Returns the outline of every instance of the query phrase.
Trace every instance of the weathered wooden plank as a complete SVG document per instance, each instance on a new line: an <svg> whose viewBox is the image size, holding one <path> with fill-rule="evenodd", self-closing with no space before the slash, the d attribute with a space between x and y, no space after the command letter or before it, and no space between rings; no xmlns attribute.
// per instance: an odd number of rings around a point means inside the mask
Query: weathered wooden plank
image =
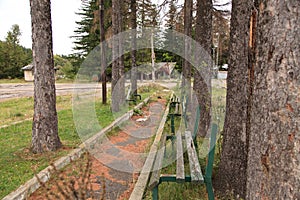
<svg viewBox="0 0 300 200"><path fill-rule="evenodd" d="M187 149L189 159L189 163L191 176L192 182L203 182L204 180L199 162L195 147L192 137L191 132L189 131L185 131L185 137Z"/></svg>
<svg viewBox="0 0 300 200"><path fill-rule="evenodd" d="M130 99L131 88L129 88L127 94L126 99Z"/></svg>
<svg viewBox="0 0 300 200"><path fill-rule="evenodd" d="M179 182L184 182L185 178L184 167L183 150L182 137L181 131L177 131L176 136L177 155L176 172L176 181Z"/></svg>
<svg viewBox="0 0 300 200"><path fill-rule="evenodd" d="M152 172L148 186L149 190L152 190L155 186L159 184L160 174L163 163L164 154L165 150L166 139L167 135L164 133L162 137L159 149L156 156L154 165L152 170L154 171Z"/></svg>
<svg viewBox="0 0 300 200"><path fill-rule="evenodd" d="M159 143L161 139L164 127L169 111L169 103L166 108L165 112L162 118L156 134L156 136L152 145L150 149L149 155L148 155L142 170L131 194L129 200L141 200L143 197L144 192L146 188L149 178L155 159L157 150L159 146ZM173 94L174 93L172 93L171 98Z"/></svg>

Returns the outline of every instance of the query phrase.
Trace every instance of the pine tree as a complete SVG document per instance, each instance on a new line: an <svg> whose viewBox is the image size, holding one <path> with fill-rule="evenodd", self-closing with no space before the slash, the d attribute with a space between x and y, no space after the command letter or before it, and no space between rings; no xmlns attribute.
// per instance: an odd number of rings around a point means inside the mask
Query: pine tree
<svg viewBox="0 0 300 200"><path fill-rule="evenodd" d="M56 100L54 67L52 33L51 10L50 0L30 0L32 31L33 53L34 77L34 112L32 130L32 151L35 153L41 153L45 151L54 151L61 147L61 142L58 133L58 123L56 107Z"/></svg>
<svg viewBox="0 0 300 200"><path fill-rule="evenodd" d="M247 144L248 140L247 126L248 118L249 82L249 74L248 70L249 66L249 37L251 8L251 3L247 0L233 0L232 3L231 29L230 34L230 55L227 83L226 114L224 126L221 159L219 167L219 173L217 178L216 185L220 193L224 194L228 191L233 192L234 195L245 199L246 191L246 175L248 148Z"/></svg>
<svg viewBox="0 0 300 200"><path fill-rule="evenodd" d="M211 54L212 40L212 11L213 9L212 4L212 0L197 0L197 8L196 25L196 29L195 27L196 33L195 38L206 52L209 56ZM195 92L198 102L197 102L201 109L201 116L198 131L198 135L205 136L209 129L211 114L210 116L211 106L211 92L205 82L203 77L201 77L201 73L195 69L194 74L194 81L193 88ZM207 68L212 68L212 63L207 63ZM212 70L207 70L210 71Z"/></svg>
<svg viewBox="0 0 300 200"><path fill-rule="evenodd" d="M75 23L79 26L74 32L75 36L72 37L76 39L75 44L74 50L77 51L77 54L81 54L82 56L86 56L99 44L100 40L100 33L99 10L99 0L92 0L88 1L83 1L81 11L77 14L81 16L82 20ZM110 28L111 24L111 0L107 0L109 1L104 1L104 11L105 9L104 18L104 25L105 33L107 34Z"/></svg>
<svg viewBox="0 0 300 200"><path fill-rule="evenodd" d="M189 62L185 59L184 61L183 68L183 74L182 72L183 78L182 82L183 94L187 96L190 101L191 99L191 66ZM185 0L184 5L184 33L187 37L191 37L192 35L192 1L188 0ZM184 49L185 58L188 58L191 53L191 45L186 38L185 42Z"/></svg>
<svg viewBox="0 0 300 200"><path fill-rule="evenodd" d="M131 74L131 89L133 94L137 94L137 65L136 61L137 51L136 52L137 44L136 38L137 36L137 4L136 0L131 0L130 4L131 16L131 43L132 47L131 52L131 67L132 65Z"/></svg>
<svg viewBox="0 0 300 200"><path fill-rule="evenodd" d="M300 1L265 0L267 1L260 1L257 28L256 61L254 67L254 75L253 94L251 103L249 151L247 170L247 199L284 199L289 200L296 199L300 199L300 158L299 154L300 150L300 129L299 125L300 119L300 106L299 102L300 92L300 69L299 65L300 61L300 31L299 27L300 15Z"/></svg>

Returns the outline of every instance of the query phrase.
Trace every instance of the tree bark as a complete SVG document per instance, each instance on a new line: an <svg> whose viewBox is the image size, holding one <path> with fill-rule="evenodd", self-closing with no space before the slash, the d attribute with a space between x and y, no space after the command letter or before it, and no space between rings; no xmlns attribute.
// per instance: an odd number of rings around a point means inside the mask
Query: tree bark
<svg viewBox="0 0 300 200"><path fill-rule="evenodd" d="M183 70L183 78L182 83L183 93L185 96L186 94L189 99L189 101L191 100L190 95L191 97L191 66L189 62L185 59L184 61ZM192 1L190 0L185 0L184 5L184 34L189 37L191 37L192 23ZM191 45L188 40L185 40L185 46L184 44L185 51L184 49L185 54L185 58L188 58L191 54Z"/></svg>
<svg viewBox="0 0 300 200"><path fill-rule="evenodd" d="M105 36L104 17L104 0L99 0L100 26L100 37L101 55L101 73L102 91L102 104L106 104L107 102L107 94L106 79L106 75L105 70L107 65L106 60L106 53L105 48L106 50L105 43Z"/></svg>
<svg viewBox="0 0 300 200"><path fill-rule="evenodd" d="M119 54L120 56L118 60L119 60L119 91L120 105L124 105L126 97L125 96L125 72L123 47L124 40L122 35L123 34L119 35ZM118 21L118 33L122 33L124 27L123 22L123 14L124 16L123 10L123 6L124 2L120 0L119 0L119 4Z"/></svg>
<svg viewBox="0 0 300 200"><path fill-rule="evenodd" d="M130 9L131 7L131 43L132 47L131 56L131 62L132 66L131 73L131 90L133 94L137 94L137 69L136 60L137 50L136 52L137 43L136 39L137 35L136 28L137 30L137 5L136 0L131 0Z"/></svg>
<svg viewBox="0 0 300 200"><path fill-rule="evenodd" d="M120 11L119 0L112 0L112 25L113 37L114 37L112 41L112 56L113 60L112 65L112 84L111 97L112 105L111 107L113 112L117 112L120 110L119 103L120 103L118 82L119 78L119 60L118 56L119 48L119 39L115 37L119 32L119 28L118 13Z"/></svg>
<svg viewBox="0 0 300 200"><path fill-rule="evenodd" d="M212 41L212 0L197 0L197 5L196 28L196 33L195 38L210 56L211 53ZM194 102L200 106L201 110L200 120L197 135L205 136L208 130L211 118L210 114L211 106L211 91L209 91L207 86L204 80L199 71L195 70L194 73L194 80L193 89L196 95L198 102ZM213 63L207 63L207 67L211 68Z"/></svg>
<svg viewBox="0 0 300 200"><path fill-rule="evenodd" d="M31 17L32 25L32 44L33 54L34 76L34 111L32 131L32 151L35 153L41 153L45 151L54 151L61 147L61 143L58 134L58 123L56 107L55 78L54 63L53 59L52 32L51 13L50 0L30 0Z"/></svg>
<svg viewBox="0 0 300 200"><path fill-rule="evenodd" d="M245 198L246 194L246 178L248 147L247 120L249 92L249 79L248 75L249 59L249 33L250 25L251 7L252 3L248 0L233 0L232 3L231 29L230 36L230 54L227 82L226 114L223 135L223 140L221 158L218 174L215 183L216 188L220 194L226 194L228 191L234 194L235 198Z"/></svg>
<svg viewBox="0 0 300 200"><path fill-rule="evenodd" d="M300 50L299 46L300 42L300 31L299 27L300 17L300 1L294 1L268 0L260 3L259 8L258 25L257 50L255 68L255 76L251 115L250 121L251 125L250 133L247 181L247 199L300 199L300 158L299 154L300 150L300 98Z"/></svg>

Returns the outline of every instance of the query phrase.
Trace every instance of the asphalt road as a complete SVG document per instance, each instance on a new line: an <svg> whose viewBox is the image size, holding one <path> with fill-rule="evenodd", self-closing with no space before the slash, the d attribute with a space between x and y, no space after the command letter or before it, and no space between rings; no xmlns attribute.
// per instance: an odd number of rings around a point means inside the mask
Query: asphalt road
<svg viewBox="0 0 300 200"><path fill-rule="evenodd" d="M32 97L34 93L34 88L33 83L22 83L18 84L0 84L0 101L4 101L8 99L26 97ZM98 94L101 94L101 83L94 83L96 84L89 83L87 84L83 83L79 84L67 83L57 83L56 86L56 93L58 96L61 95L72 94L75 92L84 92L89 91L96 90ZM161 84L169 88L176 86L176 83L173 81L170 81L166 82L155 82ZM139 83L139 85L142 85L150 83L150 81L144 81L143 83ZM109 82L106 86L110 89L111 85ZM126 83L127 86L130 83Z"/></svg>

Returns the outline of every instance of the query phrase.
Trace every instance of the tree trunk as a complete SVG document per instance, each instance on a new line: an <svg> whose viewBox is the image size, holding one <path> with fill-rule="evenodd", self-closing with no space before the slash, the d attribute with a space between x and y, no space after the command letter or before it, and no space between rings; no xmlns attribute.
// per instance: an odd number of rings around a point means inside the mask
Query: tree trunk
<svg viewBox="0 0 300 200"><path fill-rule="evenodd" d="M196 34L195 38L210 56L211 53L212 41L212 0L197 0L197 5L196 28ZM198 102L194 102L200 106L201 110L201 116L197 135L205 136L208 130L211 118L210 114L211 106L211 91L209 91L204 80L201 76L199 71L195 70L194 73L194 81L193 88L197 98ZM212 63L207 63L210 68L212 67Z"/></svg>
<svg viewBox="0 0 300 200"><path fill-rule="evenodd" d="M136 55L136 49L137 43L136 39L137 35L136 31L137 25L137 9L136 0L131 0L130 9L131 7L131 43L132 47L131 56L131 62L132 66L131 73L131 90L133 94L137 94L137 74Z"/></svg>
<svg viewBox="0 0 300 200"><path fill-rule="evenodd" d="M191 100L190 95L191 97L191 66L189 62L185 59L184 61L183 70L183 78L182 83L183 93L185 96L186 94L189 99L189 101ZM191 37L192 23L192 3L194 3L190 0L185 0L184 5L184 34L189 37ZM191 54L191 45L187 39L185 42L184 49L185 47L184 53L185 51L185 58L188 58Z"/></svg>
<svg viewBox="0 0 300 200"><path fill-rule="evenodd" d="M125 96L125 72L123 47L124 40L122 35L123 34L119 35L119 56L120 54L119 61L119 94L120 102L119 100L120 105L124 105L126 97ZM124 2L120 0L119 0L119 4L118 21L118 33L122 33L124 27L123 22L123 15L124 15L122 7L123 7Z"/></svg>
<svg viewBox="0 0 300 200"><path fill-rule="evenodd" d="M118 79L119 81L119 60L118 56L119 48L119 39L115 37L114 37L112 41L112 60L113 58L112 67L112 84L111 97L112 105L111 107L113 112L117 112L120 110L119 103L120 103L119 92ZM120 11L119 0L112 0L112 26L113 36L116 36L119 32L119 25L118 12Z"/></svg>
<svg viewBox="0 0 300 200"><path fill-rule="evenodd" d="M249 61L248 57L249 45L249 33L250 25L251 7L252 3L248 0L232 0L232 7L231 28L230 37L230 54L227 84L226 114L223 135L223 140L221 158L219 166L219 171L215 183L216 188L220 193L224 194L228 191L233 193L235 197L245 198L246 192L246 178L248 147L247 120L249 92L249 80L248 73Z"/></svg>
<svg viewBox="0 0 300 200"><path fill-rule="evenodd" d="M107 94L106 79L106 75L105 70L107 65L106 60L106 55L105 48L106 50L105 43L105 36L104 17L104 0L99 0L100 20L100 37L101 55L101 72L102 90L102 104L106 104L107 102Z"/></svg>
<svg viewBox="0 0 300 200"><path fill-rule="evenodd" d="M300 199L300 158L299 154L300 150L300 88L300 50L299 46L300 42L300 31L299 27L300 17L300 1L293 1L270 0L261 2L259 7L257 47L254 88L250 123L251 123L249 146L248 168L247 179L247 199Z"/></svg>
<svg viewBox="0 0 300 200"><path fill-rule="evenodd" d="M34 76L34 111L32 131L32 151L35 153L40 153L46 151L54 151L61 147L61 143L58 134L58 123L56 107L55 78L54 64L53 57L52 34L51 13L50 0L30 0L32 28L32 44L33 54Z"/></svg>

